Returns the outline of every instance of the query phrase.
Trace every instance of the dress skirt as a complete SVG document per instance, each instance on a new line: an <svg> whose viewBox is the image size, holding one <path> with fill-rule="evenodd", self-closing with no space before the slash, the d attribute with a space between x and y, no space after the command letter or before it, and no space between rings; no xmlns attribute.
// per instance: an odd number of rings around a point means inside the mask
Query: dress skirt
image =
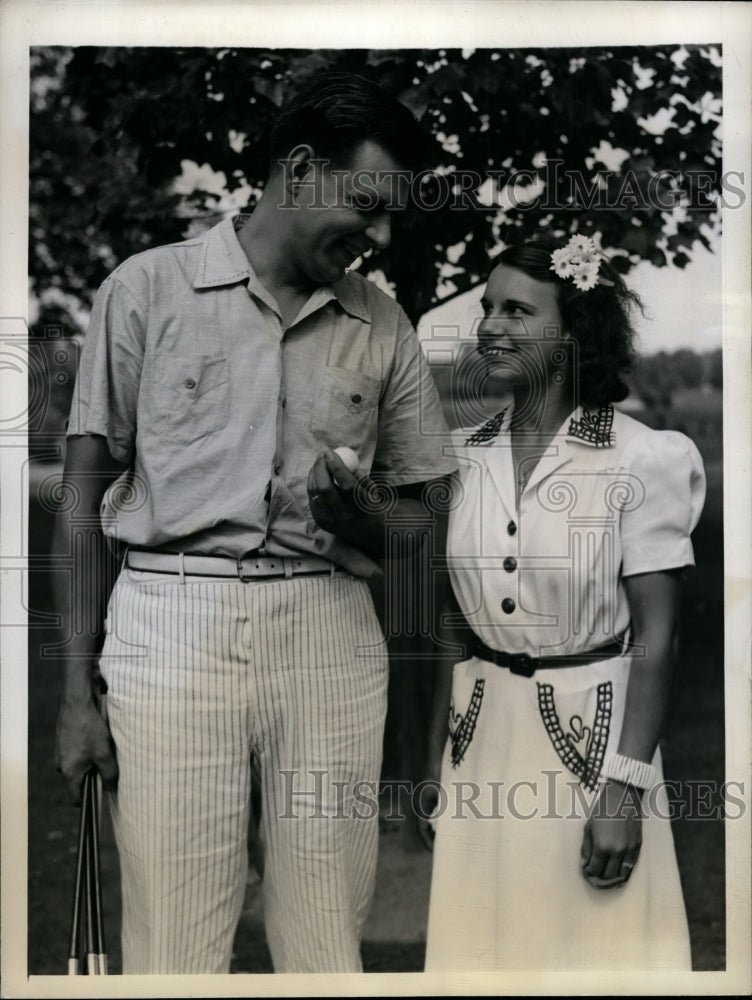
<svg viewBox="0 0 752 1000"><path fill-rule="evenodd" d="M583 666L540 670L528 679L475 657L454 667L449 737L442 767L442 790L438 806L425 971L691 969L689 934L669 818L669 802L662 780L660 753L655 753L656 784L644 794L643 842L639 860L626 885L604 890L590 886L581 874L580 851L588 808L595 799L602 762L619 744L630 658L617 657Z"/></svg>

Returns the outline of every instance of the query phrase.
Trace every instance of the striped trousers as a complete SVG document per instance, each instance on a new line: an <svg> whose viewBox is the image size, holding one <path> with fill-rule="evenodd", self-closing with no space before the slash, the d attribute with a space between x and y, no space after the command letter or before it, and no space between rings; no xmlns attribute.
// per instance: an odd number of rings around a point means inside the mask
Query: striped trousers
<svg viewBox="0 0 752 1000"><path fill-rule="evenodd" d="M360 972L360 935L373 891L378 840L377 785L380 771L388 673L385 646L367 584L344 574L246 583L234 580L165 577L124 569L113 591L100 667L108 686L108 715L120 770L117 794L112 799L112 814L121 867L123 895L123 972L128 973L221 973L229 971L233 940L243 903L248 864L247 837L250 809L251 766L260 774L262 811L260 835L265 857L263 895L267 939L276 972Z"/></svg>

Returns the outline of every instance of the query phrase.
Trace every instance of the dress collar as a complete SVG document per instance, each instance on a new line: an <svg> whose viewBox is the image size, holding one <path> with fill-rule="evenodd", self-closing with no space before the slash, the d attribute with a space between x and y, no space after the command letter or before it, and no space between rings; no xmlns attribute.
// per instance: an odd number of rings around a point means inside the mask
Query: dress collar
<svg viewBox="0 0 752 1000"><path fill-rule="evenodd" d="M559 434L563 433L566 425L566 441L598 448L614 447L615 437L613 432L614 406L609 403L602 406L596 411L581 405L576 408L563 424ZM465 446L475 446L490 445L510 421L512 412L511 403L468 436L464 442Z"/></svg>
<svg viewBox="0 0 752 1000"><path fill-rule="evenodd" d="M505 421L506 416L511 414L512 405L510 404L499 412L485 423L471 433L464 442L465 446L473 446L490 445L500 433L503 426L509 421Z"/></svg>
<svg viewBox="0 0 752 1000"><path fill-rule="evenodd" d="M608 403L595 410L591 410L583 406L578 406L570 419L566 437L567 441L574 442L597 448L609 448L614 446L615 440L613 431L614 409L612 404Z"/></svg>

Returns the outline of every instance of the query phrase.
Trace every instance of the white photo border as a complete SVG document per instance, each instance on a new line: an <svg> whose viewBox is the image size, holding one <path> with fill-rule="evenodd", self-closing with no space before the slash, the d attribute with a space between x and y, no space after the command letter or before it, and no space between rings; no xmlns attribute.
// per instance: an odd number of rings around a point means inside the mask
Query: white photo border
<svg viewBox="0 0 752 1000"><path fill-rule="evenodd" d="M37 45L173 45L332 48L595 46L605 44L722 43L723 51L724 108L724 169L743 171L746 197L743 207L725 210L723 243L724 485L726 692L726 773L732 776L750 776L750 636L752 632L752 381L750 361L750 137L751 52L752 9L747 4L646 2L467 0L460 2L413 0L358 0L322 3L185 0L102 0L96 3L54 3L8 0L0 7L0 136L4 163L0 178L0 221L3 253L0 259L0 325L15 337L27 317L28 161L29 46ZM104 979L26 976L27 916L26 629L12 625L23 620L25 575L18 526L26 522L25 443L7 436L0 451L0 565L2 582L0 643L2 726L2 993L9 997L135 996L512 995L595 995L746 994L750 992L750 817L726 825L727 968L725 972L589 974L519 972L490 975L369 974L358 976L111 977ZM27 378L4 369L0 373L0 422L24 411Z"/></svg>

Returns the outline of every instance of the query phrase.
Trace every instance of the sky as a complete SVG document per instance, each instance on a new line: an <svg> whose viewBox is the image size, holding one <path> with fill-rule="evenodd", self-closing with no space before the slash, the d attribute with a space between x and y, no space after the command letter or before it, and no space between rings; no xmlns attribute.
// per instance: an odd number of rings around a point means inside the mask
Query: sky
<svg viewBox="0 0 752 1000"><path fill-rule="evenodd" d="M717 243L712 253L697 243L693 252L694 259L684 270L670 266L658 268L645 262L637 266L631 275L631 284L643 299L649 318L639 321L640 346L643 353L652 354L659 350L672 351L681 348L690 348L700 353L720 347L722 339L722 259L721 246Z"/></svg>

